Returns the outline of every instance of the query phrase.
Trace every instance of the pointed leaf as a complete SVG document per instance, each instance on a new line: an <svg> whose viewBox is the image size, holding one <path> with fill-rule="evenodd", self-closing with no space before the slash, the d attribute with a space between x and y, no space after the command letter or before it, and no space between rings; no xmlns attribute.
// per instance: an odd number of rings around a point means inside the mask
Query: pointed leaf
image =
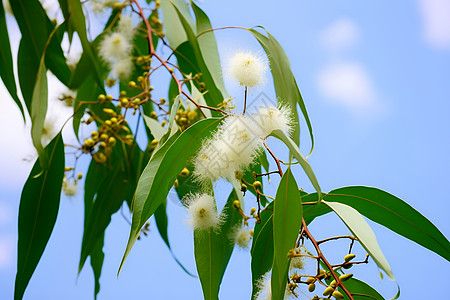
<svg viewBox="0 0 450 300"><path fill-rule="evenodd" d="M61 135L59 133L45 149L46 154L49 159L49 168L42 170L39 158L35 163L27 180L22 191L19 209L18 226L18 235L17 270L15 284L14 299L17 300L21 299L48 242L55 224L59 208L61 190L64 173L64 146Z"/></svg>
<svg viewBox="0 0 450 300"><path fill-rule="evenodd" d="M341 219L358 240L370 255L377 265L381 269L393 280L395 280L394 276L387 261L382 252L377 242L375 235L370 227L358 211L351 207L342 203L322 201L322 202L330 207Z"/></svg>
<svg viewBox="0 0 450 300"><path fill-rule="evenodd" d="M426 218L407 203L395 196L379 189L370 187L358 186L351 187L345 187L333 190L328 193L324 199L330 202L339 202L350 206L354 208L371 220L380 224L401 235L438 254L450 262L450 243L444 235L439 230L439 229Z"/></svg>
<svg viewBox="0 0 450 300"><path fill-rule="evenodd" d="M1 4L0 11L0 77L11 96L16 103L19 108L25 121L25 114L24 109L17 95L17 89L13 69L13 64L10 44L5 15L4 7Z"/></svg>
<svg viewBox="0 0 450 300"><path fill-rule="evenodd" d="M230 195L225 206L221 213L226 216L225 222L221 225L219 229L197 230L194 231L194 251L197 268L202 287L205 300L219 299L218 296L221 282L232 253L234 245L230 235L236 226L241 226L242 222L242 217L233 206L233 202L237 197L236 192L233 190Z"/></svg>
<svg viewBox="0 0 450 300"><path fill-rule="evenodd" d="M144 170L139 180L134 199L132 224L129 238L125 252L119 271L136 240L142 227L145 223L153 214L166 197L175 180L183 168L201 146L203 139L211 134L221 122L222 119L214 118L202 120L192 125L184 131L180 135L176 134L171 136L162 147L155 151L147 166Z"/></svg>
<svg viewBox="0 0 450 300"><path fill-rule="evenodd" d="M253 29L249 30L256 38L265 51L269 59L276 94L278 98L278 102L287 103L292 110L295 124L295 128L293 133L293 137L295 144L299 145L299 140L300 132L298 115L297 110L297 104L299 105L308 127L312 145L311 146L310 154L313 150L314 146L314 140L311 123L302 97L299 90L294 76L290 68L290 63L286 54L281 46L278 42L268 31L263 28L267 33L267 37L264 35Z"/></svg>
<svg viewBox="0 0 450 300"><path fill-rule="evenodd" d="M274 260L274 266L271 279L272 295L275 299L283 299L286 288L286 283L287 273L289 266L288 252L295 247L296 242L302 222L303 212L302 203L299 189L290 168L288 168L281 179L276 195L274 203L273 224Z"/></svg>
<svg viewBox="0 0 450 300"><path fill-rule="evenodd" d="M272 268L274 255L273 232L273 206L274 202L271 202L261 213L261 222L255 224L251 253L251 265L253 289L252 294L253 300L259 289L258 282L264 274L265 274Z"/></svg>

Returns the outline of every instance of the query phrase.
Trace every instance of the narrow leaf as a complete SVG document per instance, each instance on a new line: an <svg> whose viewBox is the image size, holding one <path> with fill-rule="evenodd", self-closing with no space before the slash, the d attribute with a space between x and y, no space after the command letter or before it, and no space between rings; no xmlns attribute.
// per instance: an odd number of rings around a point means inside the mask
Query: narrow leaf
<svg viewBox="0 0 450 300"><path fill-rule="evenodd" d="M289 167L284 174L281 180L277 191L274 205L273 222L274 261L274 266L271 279L272 295L275 299L283 299L286 287L287 272L289 267L289 260L287 256L289 251L294 248L302 223L303 211L301 198L297 184Z"/></svg>
<svg viewBox="0 0 450 300"><path fill-rule="evenodd" d="M48 242L55 224L59 208L61 190L64 173L64 146L61 135L59 133L45 149L46 154L49 159L49 168L42 170L39 158L34 165L22 191L19 209L18 226L18 235L17 270L15 284L14 299L17 300L21 299Z"/></svg>
<svg viewBox="0 0 450 300"><path fill-rule="evenodd" d="M350 187L345 187L333 190L328 193L325 198L329 202L339 202L350 206L354 208L371 220L380 224L401 235L438 254L450 262L450 243L444 235L430 221L408 204L399 198L391 194L376 188L360 186L352 186Z"/></svg>
<svg viewBox="0 0 450 300"><path fill-rule="evenodd" d="M205 300L209 300L218 299L218 296L221 282L230 258L234 247L234 243L231 239L231 232L238 226L242 226L242 217L233 206L233 202L237 197L236 192L233 190L230 195L225 206L222 211L222 215L226 216L226 221L221 225L219 229L197 230L194 231L194 251L197 268L202 287Z"/></svg>
<svg viewBox="0 0 450 300"><path fill-rule="evenodd" d="M322 201L322 202L330 207L341 219L355 236L361 244L367 251L378 266L381 269L393 280L395 280L394 276L387 261L382 252L379 246L375 235L370 227L358 211L351 207L342 203Z"/></svg>
<svg viewBox="0 0 450 300"><path fill-rule="evenodd" d="M213 118L202 120L192 125L180 134L171 136L165 144L154 153L147 166L144 170L139 180L134 199L132 224L129 238L119 271L136 240L142 227L145 223L153 214L166 197L175 180L183 168L200 147L204 138L210 135L217 127L221 123L221 119Z"/></svg>

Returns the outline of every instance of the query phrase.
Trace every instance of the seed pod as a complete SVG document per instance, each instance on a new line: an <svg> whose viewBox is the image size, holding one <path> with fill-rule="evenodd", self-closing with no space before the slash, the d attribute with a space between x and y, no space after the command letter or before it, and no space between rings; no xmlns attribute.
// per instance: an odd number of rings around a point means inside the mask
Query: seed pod
<svg viewBox="0 0 450 300"><path fill-rule="evenodd" d="M86 139L85 141L85 145L88 147L91 147L95 145L95 144L94 140L90 139Z"/></svg>
<svg viewBox="0 0 450 300"><path fill-rule="evenodd" d="M166 99L165 98L161 98L160 101L160 105L164 105L166 103Z"/></svg>
<svg viewBox="0 0 450 300"><path fill-rule="evenodd" d="M166 119L165 121L164 119L161 123L161 126L165 126L167 123Z"/></svg>
<svg viewBox="0 0 450 300"><path fill-rule="evenodd" d="M348 262L355 258L355 255L353 254L349 254L345 256L344 259L345 262Z"/></svg>
<svg viewBox="0 0 450 300"><path fill-rule="evenodd" d="M79 173L77 177L79 181L80 180L81 180L83 176L82 173Z"/></svg>
<svg viewBox="0 0 450 300"><path fill-rule="evenodd" d="M154 119L158 119L156 118L158 117L156 112L154 111L153 110L150 114L150 117Z"/></svg>
<svg viewBox="0 0 450 300"><path fill-rule="evenodd" d="M109 120L114 124L118 122L116 121L118 121L116 117L113 117Z"/></svg>
<svg viewBox="0 0 450 300"><path fill-rule="evenodd" d="M329 287L330 286L334 288L336 287L336 281L334 280L330 283Z"/></svg>
<svg viewBox="0 0 450 300"><path fill-rule="evenodd" d="M247 186L245 184L241 184L241 190L242 192L246 192L247 190Z"/></svg>
<svg viewBox="0 0 450 300"><path fill-rule="evenodd" d="M106 141L108 139L108 135L104 133L100 135L100 139Z"/></svg>
<svg viewBox="0 0 450 300"><path fill-rule="evenodd" d="M111 136L108 140L108 144L111 144L109 145L114 146L116 143L116 139L115 138Z"/></svg>
<svg viewBox="0 0 450 300"><path fill-rule="evenodd" d="M99 134L98 133L97 131L93 131L92 133L91 131L91 135L92 139L97 139Z"/></svg>
<svg viewBox="0 0 450 300"><path fill-rule="evenodd" d="M190 173L189 169L185 168L184 167L180 174L181 177L187 177Z"/></svg>
<svg viewBox="0 0 450 300"><path fill-rule="evenodd" d="M334 291L332 294L332 296L336 298L337 299L342 299L344 298L343 294L338 291Z"/></svg>
<svg viewBox="0 0 450 300"><path fill-rule="evenodd" d="M345 269L349 269L354 265L351 263L346 263L348 264L344 264L342 267Z"/></svg>
<svg viewBox="0 0 450 300"><path fill-rule="evenodd" d="M313 292L315 290L316 286L314 283L310 283L312 284L309 284L308 289L309 292Z"/></svg>
<svg viewBox="0 0 450 300"><path fill-rule="evenodd" d="M252 215L256 212L256 208L254 207L252 207L250 211L250 215Z"/></svg>
<svg viewBox="0 0 450 300"><path fill-rule="evenodd" d="M311 284L311 283L315 282L316 279L313 277L309 277L306 281L307 284Z"/></svg>
<svg viewBox="0 0 450 300"><path fill-rule="evenodd" d="M103 102L106 100L106 96L104 94L100 94L98 97L98 101Z"/></svg>
<svg viewBox="0 0 450 300"><path fill-rule="evenodd" d="M106 120L105 123L107 126L111 126L112 124L113 123L109 120Z"/></svg>
<svg viewBox="0 0 450 300"><path fill-rule="evenodd" d="M345 281L351 278L353 275L352 273L349 273L347 274L342 275L338 278L342 281Z"/></svg>
<svg viewBox="0 0 450 300"><path fill-rule="evenodd" d="M329 286L329 287L326 288L323 293L324 296L328 296L332 294L334 290L334 288L333 288Z"/></svg>
<svg viewBox="0 0 450 300"><path fill-rule="evenodd" d="M128 85L129 85L130 88L134 88L137 87L136 82L134 81L130 81Z"/></svg>
<svg viewBox="0 0 450 300"><path fill-rule="evenodd" d="M240 208L240 204L239 200L234 200L233 205L233 207L237 208L236 209Z"/></svg>
<svg viewBox="0 0 450 300"><path fill-rule="evenodd" d="M122 98L121 100L121 104L124 106L126 106L129 102L128 98Z"/></svg>
<svg viewBox="0 0 450 300"><path fill-rule="evenodd" d="M261 192L262 188L262 185L260 181L255 181L253 184L254 188L260 190Z"/></svg>

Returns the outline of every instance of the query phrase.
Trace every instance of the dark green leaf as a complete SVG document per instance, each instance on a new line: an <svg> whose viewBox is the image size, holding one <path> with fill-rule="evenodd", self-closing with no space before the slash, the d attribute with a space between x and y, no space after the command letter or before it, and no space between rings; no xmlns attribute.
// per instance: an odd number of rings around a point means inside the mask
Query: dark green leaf
<svg viewBox="0 0 450 300"><path fill-rule="evenodd" d="M100 289L100 278L105 255L104 255L103 251L104 241L104 234L99 240L97 244L92 251L90 255L90 263L93 270L95 283L94 292L94 296L96 300Z"/></svg>
<svg viewBox="0 0 450 300"><path fill-rule="evenodd" d="M153 214L166 197L175 180L183 168L200 147L204 138L210 135L217 127L221 123L221 119L213 118L202 120L194 124L187 129L180 135L176 134L172 136L166 141L164 145L155 152L142 174L137 187L134 201L133 210L132 226L130 231L130 235L127 246L120 268L122 267L124 262L136 240L142 227L145 223Z"/></svg>
<svg viewBox="0 0 450 300"><path fill-rule="evenodd" d="M254 298L259 289L258 288L258 282L264 274L266 274L272 267L274 254L273 235L273 206L274 202L271 202L261 213L261 223L256 223L255 225L251 253L251 261L252 279L253 287L252 294Z"/></svg>
<svg viewBox="0 0 450 300"><path fill-rule="evenodd" d="M273 222L274 261L274 265L271 280L272 296L276 299L283 299L286 288L287 274L289 267L289 260L287 256L289 251L294 248L302 223L303 211L301 198L297 184L289 167L284 174L281 180L277 191L274 205Z"/></svg>
<svg viewBox="0 0 450 300"><path fill-rule="evenodd" d="M310 153L313 151L314 145L314 140L311 123L302 97L299 90L294 76L290 68L290 63L286 54L281 46L278 42L268 31L264 29L267 33L267 37L253 29L248 30L255 36L265 51L269 59L272 74L276 93L279 102L288 104L292 111L295 123L295 128L292 136L296 144L299 145L299 140L300 132L298 115L297 110L297 104L299 105L308 127L312 144Z"/></svg>
<svg viewBox="0 0 450 300"><path fill-rule="evenodd" d="M218 299L218 296L221 282L230 258L234 247L234 243L231 238L231 234L235 228L242 225L242 217L237 210L233 207L233 203L237 198L236 192L233 190L230 195L225 206L222 211L222 215L226 216L225 222L221 225L219 229L194 230L194 251L197 268L202 287L205 300L209 300Z"/></svg>
<svg viewBox="0 0 450 300"><path fill-rule="evenodd" d="M370 298L363 296L357 295L353 295L353 299L356 300L365 300L369 299L384 300L383 296L381 295L374 289L366 283L360 280L353 278L350 279L344 282L345 287L352 293L362 294L367 295L374 297L375 298ZM349 299L347 295L346 297L346 294L344 299Z"/></svg>
<svg viewBox="0 0 450 300"><path fill-rule="evenodd" d="M5 12L2 4L0 10L0 77L11 96L18 106L25 121L25 114L24 109L17 95L17 89L14 76L11 50L7 28Z"/></svg>
<svg viewBox="0 0 450 300"><path fill-rule="evenodd" d="M378 223L403 236L436 253L450 261L450 243L444 235L430 221L404 201L393 195L379 189L375 188L360 186L353 186L351 187L345 187L333 190L323 198L330 202L338 202L343 203L352 207L371 220Z"/></svg>
<svg viewBox="0 0 450 300"><path fill-rule="evenodd" d="M111 216L122 206L123 201L132 196L132 192L135 190L137 177L141 174L138 168L140 157L143 153L136 147L135 147L131 162L122 150L122 144L118 142L106 164L99 164L92 160L89 170L95 174L102 174L92 179L86 190L85 197L90 197L84 201L87 205L91 200L90 199L95 191L95 198L91 208L88 209L87 219L85 222L79 266L80 273L87 258L97 246L111 220Z"/></svg>
<svg viewBox="0 0 450 300"><path fill-rule="evenodd" d="M59 133L45 149L45 151L49 159L49 168L42 170L39 158L34 165L22 191L19 209L18 226L18 237L17 270L15 283L14 300L22 299L23 295L31 277L43 253L51 234L56 221L59 208L61 190L64 173L64 146L61 135Z"/></svg>

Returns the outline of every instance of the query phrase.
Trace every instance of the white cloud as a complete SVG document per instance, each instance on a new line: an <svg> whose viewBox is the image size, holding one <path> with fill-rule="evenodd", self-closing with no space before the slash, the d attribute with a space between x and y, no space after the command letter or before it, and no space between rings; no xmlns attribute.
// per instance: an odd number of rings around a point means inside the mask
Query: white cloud
<svg viewBox="0 0 450 300"><path fill-rule="evenodd" d="M423 23L423 34L426 41L433 47L440 49L450 49L450 0L419 0L419 10L422 15Z"/></svg>
<svg viewBox="0 0 450 300"><path fill-rule="evenodd" d="M381 106L378 101L373 82L368 72L361 64L354 62L339 62L328 65L319 72L317 78L317 85L319 90L326 100L345 107L355 113L360 114L372 113L380 110Z"/></svg>
<svg viewBox="0 0 450 300"><path fill-rule="evenodd" d="M360 30L355 22L347 18L341 18L332 23L328 27L323 30L319 37L319 41L321 45L327 49L332 50L340 50L352 46L358 42L360 35Z"/></svg>

